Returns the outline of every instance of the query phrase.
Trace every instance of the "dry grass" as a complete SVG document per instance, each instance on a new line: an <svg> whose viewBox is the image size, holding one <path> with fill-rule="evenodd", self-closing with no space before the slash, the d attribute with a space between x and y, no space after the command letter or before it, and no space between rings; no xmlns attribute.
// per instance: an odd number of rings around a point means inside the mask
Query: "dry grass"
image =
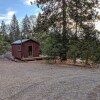
<svg viewBox="0 0 100 100"><path fill-rule="evenodd" d="M62 62L59 60L52 60L48 61L44 60L38 60L34 61L35 63L46 64L56 64L63 65L61 64L66 65L68 65L81 67L92 68L98 68L100 66L97 64L93 64L91 63L87 65L86 66L85 61L77 60L75 64L74 65L73 60L69 59L66 61L62 61Z"/></svg>

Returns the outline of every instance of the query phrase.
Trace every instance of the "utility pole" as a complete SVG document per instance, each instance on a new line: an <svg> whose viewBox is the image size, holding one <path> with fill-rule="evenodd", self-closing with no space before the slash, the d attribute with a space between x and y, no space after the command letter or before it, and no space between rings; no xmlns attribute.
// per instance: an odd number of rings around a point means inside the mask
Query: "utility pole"
<svg viewBox="0 0 100 100"><path fill-rule="evenodd" d="M22 31L21 34L21 60L22 58L22 48L23 50L22 45Z"/></svg>

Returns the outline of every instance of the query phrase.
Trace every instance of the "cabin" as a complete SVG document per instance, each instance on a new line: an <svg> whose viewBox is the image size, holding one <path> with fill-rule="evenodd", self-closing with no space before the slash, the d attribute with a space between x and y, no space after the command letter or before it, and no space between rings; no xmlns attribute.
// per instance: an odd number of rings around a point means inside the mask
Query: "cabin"
<svg viewBox="0 0 100 100"><path fill-rule="evenodd" d="M37 42L31 39L21 39L23 40L18 40L12 43L12 55L14 58L21 59L21 60L26 58L30 58L39 57L40 49L40 44Z"/></svg>

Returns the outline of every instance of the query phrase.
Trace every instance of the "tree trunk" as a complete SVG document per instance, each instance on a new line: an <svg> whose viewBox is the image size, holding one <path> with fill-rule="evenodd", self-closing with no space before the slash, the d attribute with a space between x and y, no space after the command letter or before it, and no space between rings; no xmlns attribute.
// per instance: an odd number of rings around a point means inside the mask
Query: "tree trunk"
<svg viewBox="0 0 100 100"><path fill-rule="evenodd" d="M85 64L87 65L88 63L88 58L89 60L88 55L87 53L86 58Z"/></svg>
<svg viewBox="0 0 100 100"><path fill-rule="evenodd" d="M67 27L66 22L66 1L64 0L62 0L62 4L63 16L63 24L62 37L62 45L63 47L61 51L61 58L62 60L66 60L67 58L67 44L66 37L67 39L66 34L66 25Z"/></svg>
<svg viewBox="0 0 100 100"><path fill-rule="evenodd" d="M74 53L73 56L73 63L76 64L76 53Z"/></svg>

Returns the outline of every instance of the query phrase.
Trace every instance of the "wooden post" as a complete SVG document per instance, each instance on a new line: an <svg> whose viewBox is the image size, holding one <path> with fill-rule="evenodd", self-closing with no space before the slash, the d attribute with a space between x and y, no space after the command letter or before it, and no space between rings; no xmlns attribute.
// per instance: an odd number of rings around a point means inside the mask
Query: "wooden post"
<svg viewBox="0 0 100 100"><path fill-rule="evenodd" d="M21 33L21 61L22 59L22 31Z"/></svg>

